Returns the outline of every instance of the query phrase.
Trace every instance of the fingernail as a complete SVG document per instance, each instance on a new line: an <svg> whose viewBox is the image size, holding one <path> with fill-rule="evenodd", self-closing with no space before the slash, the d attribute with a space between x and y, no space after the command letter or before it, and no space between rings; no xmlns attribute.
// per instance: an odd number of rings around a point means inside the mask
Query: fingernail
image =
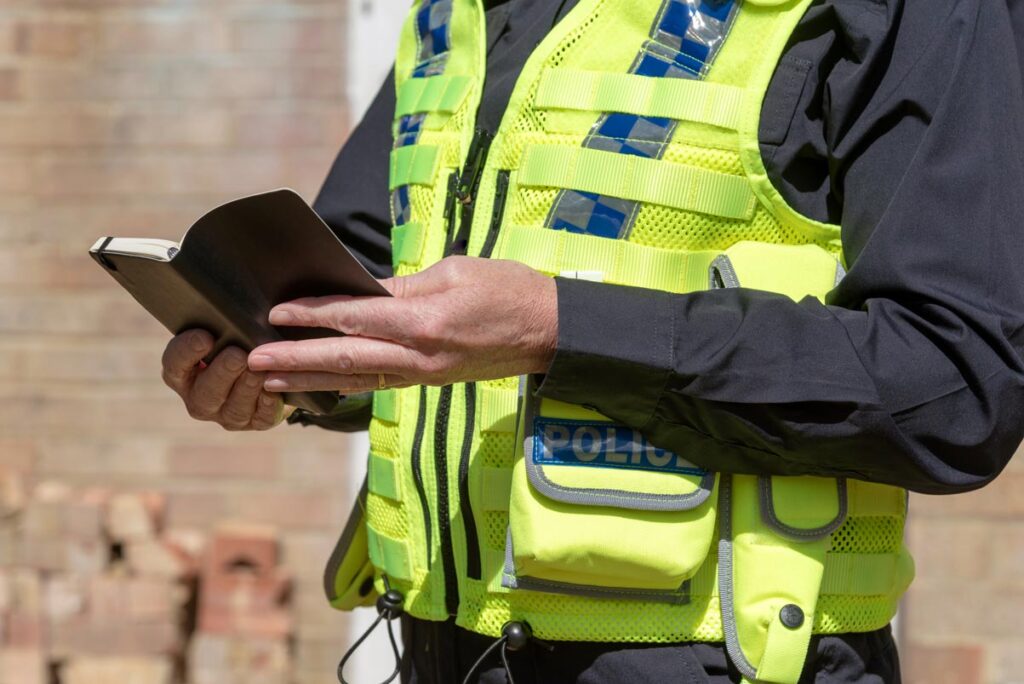
<svg viewBox="0 0 1024 684"><path fill-rule="evenodd" d="M269 391L282 391L287 389L287 384L284 380L278 379L269 379L264 382L264 388Z"/></svg>
<svg viewBox="0 0 1024 684"><path fill-rule="evenodd" d="M287 311L272 309L269 315L269 323L277 325L286 325L294 322L295 318L293 314Z"/></svg>
<svg viewBox="0 0 1024 684"><path fill-rule="evenodd" d="M245 368L246 364L245 359L239 356L232 354L225 359L225 365L228 370L232 372L238 372Z"/></svg>
<svg viewBox="0 0 1024 684"><path fill-rule="evenodd" d="M250 366L254 368L264 368L272 366L274 362L274 357L264 354L256 354L250 356L249 359Z"/></svg>
<svg viewBox="0 0 1024 684"><path fill-rule="evenodd" d="M266 407L271 407L276 404L277 400L276 398L271 396L263 395L260 400L262 405Z"/></svg>
<svg viewBox="0 0 1024 684"><path fill-rule="evenodd" d="M193 334L191 338L190 344L193 349L198 352L206 350L208 346L206 340L204 336L199 334Z"/></svg>
<svg viewBox="0 0 1024 684"><path fill-rule="evenodd" d="M255 388L260 386L263 382L263 378L259 375L250 373L246 376L245 381L246 386L250 388Z"/></svg>

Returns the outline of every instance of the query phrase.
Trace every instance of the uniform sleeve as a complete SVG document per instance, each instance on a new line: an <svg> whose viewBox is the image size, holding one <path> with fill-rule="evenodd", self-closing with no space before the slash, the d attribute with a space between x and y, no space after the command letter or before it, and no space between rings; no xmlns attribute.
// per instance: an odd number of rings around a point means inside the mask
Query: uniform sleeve
<svg viewBox="0 0 1024 684"><path fill-rule="evenodd" d="M813 299L797 302L769 293L740 289L676 295L596 283L558 280L559 346L540 392L543 396L591 406L615 420L642 430L653 443L709 468L728 472L846 476L932 493L949 493L979 488L999 474L1024 437L1024 132L1024 111L1016 39L1005 3L966 0L954 3L874 3L879 35L840 36L830 51L846 50L820 85L822 159L803 149L804 163L826 168L827 202L838 215L849 272L824 305ZM813 123L813 111L797 115ZM864 51L873 39L881 49Z"/></svg>
<svg viewBox="0 0 1024 684"><path fill-rule="evenodd" d="M388 76L362 120L354 130L338 155L314 204L314 208L337 235L376 277L388 277L392 275L390 233L391 223L388 186L389 156L392 145L392 126L395 104L395 88L393 73Z"/></svg>

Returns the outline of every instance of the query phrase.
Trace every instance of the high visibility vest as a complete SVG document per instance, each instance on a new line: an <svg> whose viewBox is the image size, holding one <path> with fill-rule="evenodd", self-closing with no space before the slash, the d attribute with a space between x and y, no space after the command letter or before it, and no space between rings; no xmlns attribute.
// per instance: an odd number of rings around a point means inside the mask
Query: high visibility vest
<svg viewBox="0 0 1024 684"><path fill-rule="evenodd" d="M540 639L620 642L724 641L733 662L749 681L797 682L812 634L870 631L888 624L914 572L903 543L906 491L853 479L738 475L709 471L584 407L536 398L529 377L493 381L376 392L366 488L327 569L326 588L333 605L343 609L371 602L384 577L404 595L406 612L429 621L455 617L461 627L497 637L508 620L526 621ZM768 179L759 148L758 126L763 98L784 47L811 0L583 0L543 39L525 64L496 135L475 131L486 53L484 11L479 0L419 0L404 25L396 66L397 103L390 171L395 273L412 274L452 253L520 261L541 272L680 293L739 286L822 299L843 274L839 227L811 220L790 207Z"/></svg>

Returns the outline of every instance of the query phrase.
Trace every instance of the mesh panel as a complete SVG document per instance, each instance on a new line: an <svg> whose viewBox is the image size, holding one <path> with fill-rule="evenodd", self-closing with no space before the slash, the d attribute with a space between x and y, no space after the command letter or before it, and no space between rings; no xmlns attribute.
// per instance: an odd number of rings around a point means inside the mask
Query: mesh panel
<svg viewBox="0 0 1024 684"><path fill-rule="evenodd" d="M543 639L609 642L624 641L646 643L663 643L685 641L721 641L723 637L717 597L692 597L690 604L674 605L616 600L587 599L585 620L580 619L578 598L524 591L507 594L491 594L483 604L479 591L473 591L464 598L481 610L475 622L466 626L478 632L494 636L500 635L502 627L513 615L530 623L536 636Z"/></svg>
<svg viewBox="0 0 1024 684"><path fill-rule="evenodd" d="M817 633L865 632L878 629L889 623L896 608L895 602L885 597L873 597L830 595L824 595L819 598L815 615L813 630Z"/></svg>
<svg viewBox="0 0 1024 684"><path fill-rule="evenodd" d="M392 424L386 423L377 419L373 419L370 426L371 442L376 453L392 457L398 457L399 433L399 428L397 424Z"/></svg>
<svg viewBox="0 0 1024 684"><path fill-rule="evenodd" d="M885 516L849 517L841 527L832 534L830 551L841 553L872 553L877 554L890 553L894 554L899 552L902 541L904 522L903 517Z"/></svg>
<svg viewBox="0 0 1024 684"><path fill-rule="evenodd" d="M505 549L506 535L509 520L507 511L487 511L484 513L485 521L485 542L489 548L496 550L501 550Z"/></svg>
<svg viewBox="0 0 1024 684"><path fill-rule="evenodd" d="M408 535L408 518L405 510L400 503L391 500L368 492L367 501L367 518L375 529L388 536L404 540Z"/></svg>
<svg viewBox="0 0 1024 684"><path fill-rule="evenodd" d="M511 467L515 449L515 435L511 433L483 433L480 440L477 457L484 466L497 467Z"/></svg>

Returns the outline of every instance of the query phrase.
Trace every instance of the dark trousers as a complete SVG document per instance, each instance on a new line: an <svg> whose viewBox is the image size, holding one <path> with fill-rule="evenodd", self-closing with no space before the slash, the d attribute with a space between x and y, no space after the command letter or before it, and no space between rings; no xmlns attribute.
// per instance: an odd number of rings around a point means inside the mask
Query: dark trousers
<svg viewBox="0 0 1024 684"><path fill-rule="evenodd" d="M516 684L722 684L740 682L740 676L726 656L724 643L691 643L676 645L656 645L577 642L552 642L544 646L533 642L521 651L509 653L509 664ZM873 632L843 635L813 637L801 684L900 684L898 655L889 626ZM460 684L476 660L495 640L454 626L454 622L429 622L404 616L401 621L404 646L401 681L407 684ZM486 661L471 681L477 684L506 684L509 680L496 651Z"/></svg>

